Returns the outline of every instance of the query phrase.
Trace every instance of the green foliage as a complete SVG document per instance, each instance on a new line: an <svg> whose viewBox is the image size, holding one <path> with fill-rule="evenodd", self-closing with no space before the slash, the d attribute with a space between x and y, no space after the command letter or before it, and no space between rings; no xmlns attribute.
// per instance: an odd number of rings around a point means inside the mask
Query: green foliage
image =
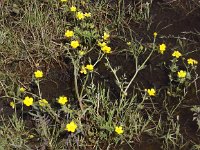
<svg viewBox="0 0 200 150"><path fill-rule="evenodd" d="M200 107L196 106L193 106L191 109L192 112L194 112L193 115L193 120L196 120L197 121L198 129L200 129Z"/></svg>

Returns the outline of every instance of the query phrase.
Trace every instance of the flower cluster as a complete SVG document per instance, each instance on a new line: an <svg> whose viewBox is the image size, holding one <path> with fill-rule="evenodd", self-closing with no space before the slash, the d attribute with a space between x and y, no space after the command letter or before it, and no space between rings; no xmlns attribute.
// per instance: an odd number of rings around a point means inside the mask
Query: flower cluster
<svg viewBox="0 0 200 150"><path fill-rule="evenodd" d="M76 123L73 121L72 121L66 125L65 130L68 130L66 131L70 132L74 133L78 127ZM121 134L125 133L124 132L123 127L121 126L116 126L115 128L115 132L120 135Z"/></svg>
<svg viewBox="0 0 200 150"><path fill-rule="evenodd" d="M79 41L77 40L73 40L70 42L70 46L75 49L80 46ZM70 38L72 38L74 35L74 31L70 30L67 30L65 33L65 37Z"/></svg>
<svg viewBox="0 0 200 150"><path fill-rule="evenodd" d="M101 40L98 41L98 45L104 53L108 53L107 54L111 53L111 46L110 48L107 44L110 37L110 34L106 32L104 32L104 33Z"/></svg>
<svg viewBox="0 0 200 150"><path fill-rule="evenodd" d="M91 17L91 13L90 12L86 12L84 13L81 11L77 10L77 7L73 5L70 7L70 11L74 13L76 19L79 20L83 20L84 18ZM74 49L75 49L80 46L80 42L79 44L80 41L76 39L72 39L71 43L70 41L70 46ZM70 30L67 30L65 33L65 37L70 38L74 37L75 34L74 31Z"/></svg>
<svg viewBox="0 0 200 150"><path fill-rule="evenodd" d="M105 53L109 54L110 52L111 54L111 47L110 47L106 44L108 43L104 41L107 41L109 39L110 35L109 33L105 32L104 33L103 37L102 35L102 40L98 41L98 46L100 46L102 51ZM102 41L102 42L101 43L101 41Z"/></svg>
<svg viewBox="0 0 200 150"><path fill-rule="evenodd" d="M71 6L70 9L71 12L76 12L76 17L78 20L83 20L84 18L91 17L91 13L90 12L86 12L84 13L82 11L77 11L77 8L75 6ZM77 12L76 11L77 11Z"/></svg>

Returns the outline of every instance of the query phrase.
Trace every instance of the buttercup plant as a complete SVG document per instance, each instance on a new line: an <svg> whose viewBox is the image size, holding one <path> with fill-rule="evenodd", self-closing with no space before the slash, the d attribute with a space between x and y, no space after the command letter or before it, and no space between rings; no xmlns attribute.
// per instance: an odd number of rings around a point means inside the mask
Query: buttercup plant
<svg viewBox="0 0 200 150"><path fill-rule="evenodd" d="M1 60L0 83L1 90L0 105L1 122L0 129L0 149L108 149L135 149L139 145L143 146L144 139L153 141L148 145L154 149L198 149L198 137L199 131L195 123L199 124L198 119L199 115L198 100L199 93L198 56L199 47L196 40L200 34L191 28L191 32L176 32L176 37L171 31L170 20L164 20L172 15L174 9L182 14L178 7L192 15L199 6L193 1L188 2L190 7L180 6L182 2L161 3L157 6L152 0L147 2L131 3L127 0L121 0L111 4L109 0L99 1L81 0L33 1L21 0L21 3L9 1L2 3L1 16L2 14L0 37ZM183 125L183 115L188 119ZM166 11L164 15L158 12L162 10ZM192 124L193 130L187 127ZM170 7L171 13L166 12ZM192 116L189 110L193 112L193 121ZM16 31L12 29L17 25ZM173 25L173 31L177 28ZM184 17L181 22L185 21ZM176 12L174 17L176 19Z"/></svg>

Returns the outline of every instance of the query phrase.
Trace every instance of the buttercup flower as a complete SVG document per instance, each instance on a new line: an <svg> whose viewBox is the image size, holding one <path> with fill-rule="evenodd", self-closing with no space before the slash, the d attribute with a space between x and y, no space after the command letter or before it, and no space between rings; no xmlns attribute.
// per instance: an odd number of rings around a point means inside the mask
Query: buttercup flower
<svg viewBox="0 0 200 150"><path fill-rule="evenodd" d="M107 33L105 32L104 32L103 39L106 40L111 36Z"/></svg>
<svg viewBox="0 0 200 150"><path fill-rule="evenodd" d="M77 125L73 122L75 121L71 121L68 125L67 123L65 130L68 130L66 131L74 133L77 127Z"/></svg>
<svg viewBox="0 0 200 150"><path fill-rule="evenodd" d="M42 78L43 76L43 72L39 70L38 70L34 72L35 78Z"/></svg>
<svg viewBox="0 0 200 150"><path fill-rule="evenodd" d="M69 0L59 0L62 2L67 2Z"/></svg>
<svg viewBox="0 0 200 150"><path fill-rule="evenodd" d="M81 0L81 4L84 6L86 3L84 0Z"/></svg>
<svg viewBox="0 0 200 150"><path fill-rule="evenodd" d="M118 134L122 134L124 131L122 127L123 126L116 126L115 128L115 132Z"/></svg>
<svg viewBox="0 0 200 150"><path fill-rule="evenodd" d="M198 63L198 61L191 58L187 59L188 64L193 65L197 65Z"/></svg>
<svg viewBox="0 0 200 150"><path fill-rule="evenodd" d="M39 100L39 105L43 107L47 106L48 105L48 101L46 99L43 99Z"/></svg>
<svg viewBox="0 0 200 150"><path fill-rule="evenodd" d="M90 64L88 64L88 66L87 64L85 68L89 71L93 71L94 70L94 66Z"/></svg>
<svg viewBox="0 0 200 150"><path fill-rule="evenodd" d="M71 41L71 44L70 44L72 48L76 48L80 45L78 41Z"/></svg>
<svg viewBox="0 0 200 150"><path fill-rule="evenodd" d="M107 46L107 43L103 42L100 42L99 40L98 45L98 46L102 47Z"/></svg>
<svg viewBox="0 0 200 150"><path fill-rule="evenodd" d="M85 55L86 52L84 50L80 50L79 53L80 57L81 56Z"/></svg>
<svg viewBox="0 0 200 150"><path fill-rule="evenodd" d="M185 78L187 73L186 71L180 70L177 74L178 77L181 78Z"/></svg>
<svg viewBox="0 0 200 150"><path fill-rule="evenodd" d="M84 19L85 15L81 12L77 12L76 17L79 21L80 20Z"/></svg>
<svg viewBox="0 0 200 150"><path fill-rule="evenodd" d="M9 103L12 108L14 109L16 105L15 105L14 101L12 101Z"/></svg>
<svg viewBox="0 0 200 150"><path fill-rule="evenodd" d="M174 51L172 54L173 58L174 57L178 58L183 55L178 51Z"/></svg>
<svg viewBox="0 0 200 150"><path fill-rule="evenodd" d="M68 38L72 37L73 35L74 37L74 32L72 31L68 30L65 32L65 36Z"/></svg>
<svg viewBox="0 0 200 150"><path fill-rule="evenodd" d="M22 93L26 92L25 91L25 88L22 87L18 90Z"/></svg>
<svg viewBox="0 0 200 150"><path fill-rule="evenodd" d="M131 44L131 42L127 42L127 45L130 46Z"/></svg>
<svg viewBox="0 0 200 150"><path fill-rule="evenodd" d="M161 44L160 46L159 44L159 50L162 55L166 49L166 45L165 44Z"/></svg>
<svg viewBox="0 0 200 150"><path fill-rule="evenodd" d="M91 17L91 13L84 13L84 16L87 17Z"/></svg>
<svg viewBox="0 0 200 150"><path fill-rule="evenodd" d="M33 103L33 98L31 97L26 96L24 100L23 99L23 103L27 106L31 106Z"/></svg>
<svg viewBox="0 0 200 150"><path fill-rule="evenodd" d="M83 65L81 68L80 73L85 74L87 74L87 71L85 66Z"/></svg>
<svg viewBox="0 0 200 150"><path fill-rule="evenodd" d="M155 39L157 36L157 32L154 32L153 35Z"/></svg>
<svg viewBox="0 0 200 150"><path fill-rule="evenodd" d="M70 9L71 12L75 12L76 11L76 7L74 6L73 5Z"/></svg>
<svg viewBox="0 0 200 150"><path fill-rule="evenodd" d="M28 136L29 140L30 139L34 138L34 136L35 135L31 134L29 135Z"/></svg>
<svg viewBox="0 0 200 150"><path fill-rule="evenodd" d="M105 53L111 53L111 47L107 46L103 46L102 48L101 46L101 50Z"/></svg>
<svg viewBox="0 0 200 150"><path fill-rule="evenodd" d="M63 96L60 96L58 99L58 103L62 105L65 105L66 104L68 100L67 97Z"/></svg>
<svg viewBox="0 0 200 150"><path fill-rule="evenodd" d="M155 96L156 92L154 88L150 88L152 89L147 89L147 92L149 96Z"/></svg>

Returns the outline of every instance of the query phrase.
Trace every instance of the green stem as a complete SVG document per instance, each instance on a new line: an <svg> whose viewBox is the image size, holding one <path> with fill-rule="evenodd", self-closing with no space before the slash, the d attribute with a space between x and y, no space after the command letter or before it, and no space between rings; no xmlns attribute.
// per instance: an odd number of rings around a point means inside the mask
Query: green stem
<svg viewBox="0 0 200 150"><path fill-rule="evenodd" d="M82 99L79 94L78 86L77 77L78 75L77 70L77 66L75 61L73 61L74 67L74 79L75 89L76 95L78 99L79 103L79 105L82 111L83 111L83 108Z"/></svg>
<svg viewBox="0 0 200 150"><path fill-rule="evenodd" d="M84 83L81 90L80 96L81 100L83 96L83 92L86 86L87 81L89 76L89 74L87 74L86 79L85 78Z"/></svg>
<svg viewBox="0 0 200 150"><path fill-rule="evenodd" d="M132 78L124 91L125 94L136 77L139 71L143 69L145 64L146 64L146 63L150 58L154 51L155 50L152 50L148 57L146 59L142 64L143 65L139 66L138 70L136 67L136 71L133 77ZM137 59L136 60L137 62Z"/></svg>
<svg viewBox="0 0 200 150"><path fill-rule="evenodd" d="M39 80L36 80L36 82L38 89L39 98L42 99L42 97L40 87Z"/></svg>

